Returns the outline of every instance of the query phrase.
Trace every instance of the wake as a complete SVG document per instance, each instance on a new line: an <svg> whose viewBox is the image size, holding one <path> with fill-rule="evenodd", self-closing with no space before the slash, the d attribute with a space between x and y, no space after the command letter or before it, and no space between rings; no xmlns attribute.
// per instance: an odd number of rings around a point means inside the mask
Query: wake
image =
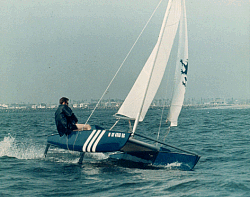
<svg viewBox="0 0 250 197"><path fill-rule="evenodd" d="M44 148L31 143L32 144L30 144L26 142L17 142L17 140L10 134L9 133L7 137L4 137L3 141L0 141L0 157L4 157L4 156L17 158L18 159L35 159L42 158L43 156Z"/></svg>

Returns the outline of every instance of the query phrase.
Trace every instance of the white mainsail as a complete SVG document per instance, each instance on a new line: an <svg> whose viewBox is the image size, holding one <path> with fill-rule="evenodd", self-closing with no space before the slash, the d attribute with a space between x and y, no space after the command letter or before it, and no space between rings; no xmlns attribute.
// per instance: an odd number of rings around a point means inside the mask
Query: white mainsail
<svg viewBox="0 0 250 197"><path fill-rule="evenodd" d="M158 40L152 52L142 70L135 83L122 105L117 113L118 115L122 115L135 120L139 121L143 121L149 107L152 102L159 87L165 71L174 40L176 35L180 20L181 14L181 0L170 0L165 14Z"/></svg>
<svg viewBox="0 0 250 197"><path fill-rule="evenodd" d="M177 121L184 101L184 97L186 86L187 81L188 61L188 44L187 25L186 14L185 1L183 1L182 12L181 21L180 19L179 36L178 54L177 58L175 74L175 86L171 104L167 120L171 122L170 126L177 126Z"/></svg>

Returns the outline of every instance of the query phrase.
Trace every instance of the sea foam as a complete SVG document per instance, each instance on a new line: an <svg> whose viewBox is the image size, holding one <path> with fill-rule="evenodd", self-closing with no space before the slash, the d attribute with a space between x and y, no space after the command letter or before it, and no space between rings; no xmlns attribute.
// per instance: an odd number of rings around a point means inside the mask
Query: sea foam
<svg viewBox="0 0 250 197"><path fill-rule="evenodd" d="M43 153L44 149L43 147L38 147L37 145L30 143L32 144L25 142L19 142L10 134L9 133L7 137L4 137L3 141L0 141L0 157L6 156L9 157L13 157L19 159L35 159L43 157Z"/></svg>

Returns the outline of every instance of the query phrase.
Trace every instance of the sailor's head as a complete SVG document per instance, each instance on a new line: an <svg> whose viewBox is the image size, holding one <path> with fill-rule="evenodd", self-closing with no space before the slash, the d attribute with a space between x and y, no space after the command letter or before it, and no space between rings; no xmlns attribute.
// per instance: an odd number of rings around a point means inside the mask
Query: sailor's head
<svg viewBox="0 0 250 197"><path fill-rule="evenodd" d="M60 104L64 104L68 105L68 103L69 99L65 97L61 97L63 98L60 98L59 102Z"/></svg>

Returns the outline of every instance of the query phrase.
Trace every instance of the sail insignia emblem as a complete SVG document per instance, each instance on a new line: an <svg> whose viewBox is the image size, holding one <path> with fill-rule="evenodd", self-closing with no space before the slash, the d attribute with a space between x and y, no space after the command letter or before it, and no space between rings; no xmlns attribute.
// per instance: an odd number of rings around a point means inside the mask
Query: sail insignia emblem
<svg viewBox="0 0 250 197"><path fill-rule="evenodd" d="M182 83L186 88L187 79L188 65L188 60L186 60L186 64L184 63L182 59L180 61L182 65L181 74L182 74L184 78L183 79Z"/></svg>

